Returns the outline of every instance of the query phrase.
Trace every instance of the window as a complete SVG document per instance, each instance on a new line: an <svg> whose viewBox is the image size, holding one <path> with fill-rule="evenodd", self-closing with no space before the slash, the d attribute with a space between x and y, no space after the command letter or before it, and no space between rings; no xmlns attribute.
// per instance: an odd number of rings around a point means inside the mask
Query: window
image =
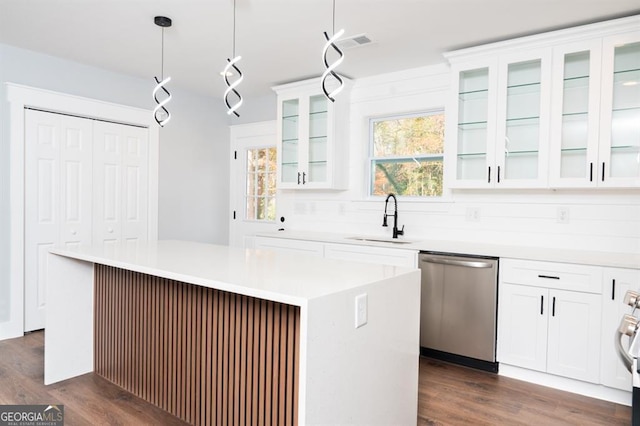
<svg viewBox="0 0 640 426"><path fill-rule="evenodd" d="M371 153L370 158L371 172L370 195L384 195L390 193L405 196L426 197L441 196L443 188L444 115L444 111L437 111L417 115L388 117L371 119L370 124Z"/></svg>
<svg viewBox="0 0 640 426"><path fill-rule="evenodd" d="M276 216L276 147L269 148L256 148L247 150L247 166L246 170L247 174L246 197L246 220L270 221L274 221Z"/></svg>

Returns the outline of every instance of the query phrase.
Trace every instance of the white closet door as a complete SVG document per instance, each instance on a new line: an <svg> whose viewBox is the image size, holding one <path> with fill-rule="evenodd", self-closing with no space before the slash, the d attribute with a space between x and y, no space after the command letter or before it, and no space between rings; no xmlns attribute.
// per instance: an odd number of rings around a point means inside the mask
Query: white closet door
<svg viewBox="0 0 640 426"><path fill-rule="evenodd" d="M147 239L148 219L148 129L103 122L94 122L94 187L93 240L94 244L104 244L105 248L114 247L122 241L132 245Z"/></svg>
<svg viewBox="0 0 640 426"><path fill-rule="evenodd" d="M46 258L48 250L54 245L63 244L69 246L91 243L91 188L92 182L91 121L84 119L37 111L25 110L25 133L25 327L25 331L29 331L44 328L45 297L48 272Z"/></svg>

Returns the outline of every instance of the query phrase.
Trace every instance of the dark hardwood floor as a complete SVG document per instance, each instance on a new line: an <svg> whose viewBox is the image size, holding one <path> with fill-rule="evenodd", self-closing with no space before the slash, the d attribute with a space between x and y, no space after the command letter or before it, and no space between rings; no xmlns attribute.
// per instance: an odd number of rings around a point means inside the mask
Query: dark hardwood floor
<svg viewBox="0 0 640 426"><path fill-rule="evenodd" d="M568 393L458 366L423 358L420 363L419 410L418 425L630 425L630 408ZM15 404L63 404L65 408L65 425L91 425L98 424L131 425L151 424L156 425L183 425L181 421L93 374L89 374L48 386L43 385L44 332L34 332L19 338L0 342L0 405Z"/></svg>

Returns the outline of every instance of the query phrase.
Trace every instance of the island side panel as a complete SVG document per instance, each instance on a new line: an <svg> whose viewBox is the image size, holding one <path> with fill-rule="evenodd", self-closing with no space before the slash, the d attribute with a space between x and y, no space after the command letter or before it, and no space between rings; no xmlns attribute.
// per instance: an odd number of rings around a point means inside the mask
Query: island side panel
<svg viewBox="0 0 640 426"><path fill-rule="evenodd" d="M94 291L93 282L94 276L92 263L48 253L47 258L49 272L46 293L46 302L47 306L46 321L44 365L44 383L48 385L93 371L93 305Z"/></svg>
<svg viewBox="0 0 640 426"><path fill-rule="evenodd" d="M298 416L298 401L300 329L300 308L289 305L236 294L107 266L96 265L95 372L136 395L192 424L263 424L296 425Z"/></svg>
<svg viewBox="0 0 640 426"><path fill-rule="evenodd" d="M323 424L357 424L362 425L417 424L419 361L420 274L417 270L410 273L310 301L302 325L307 328L303 333L301 355L305 357L302 368L301 395L304 399L301 410L301 423L310 425ZM368 324L355 329L355 297L365 292L368 300Z"/></svg>

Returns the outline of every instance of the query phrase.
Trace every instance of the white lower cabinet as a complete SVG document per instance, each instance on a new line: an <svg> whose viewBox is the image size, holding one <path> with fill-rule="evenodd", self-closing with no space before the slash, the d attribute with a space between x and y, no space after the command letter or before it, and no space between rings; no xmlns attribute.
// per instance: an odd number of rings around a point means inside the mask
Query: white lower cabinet
<svg viewBox="0 0 640 426"><path fill-rule="evenodd" d="M602 314L601 355L601 369L600 382L604 385L619 389L632 391L631 376L619 357L615 348L614 339L621 320L624 314L631 314L631 307L623 303L623 298L628 290L640 291L640 270L612 268L604 268L603 273ZM624 338L622 343L628 348L628 339Z"/></svg>
<svg viewBox="0 0 640 426"><path fill-rule="evenodd" d="M274 250L282 252L295 253L303 253L315 255L320 257L324 257L324 243L304 240L264 237L256 236L254 246L257 249L261 249Z"/></svg>
<svg viewBox="0 0 640 426"><path fill-rule="evenodd" d="M335 259L381 264L405 267L413 268L417 267L417 252L413 250L398 249L381 247L363 246L347 244L337 244L327 243L325 246L325 257Z"/></svg>
<svg viewBox="0 0 640 426"><path fill-rule="evenodd" d="M498 362L598 384L600 378L601 290L594 282L601 282L601 268L586 266L502 259L501 264L502 270L499 289ZM583 287L576 280L580 275L583 279ZM563 290L565 279L570 290Z"/></svg>
<svg viewBox="0 0 640 426"><path fill-rule="evenodd" d="M275 250L283 252L292 252L305 253L333 259L389 265L413 268L417 268L417 250L412 250L360 245L354 244L326 243L317 241L302 240L272 237L256 236L255 241L255 248Z"/></svg>

